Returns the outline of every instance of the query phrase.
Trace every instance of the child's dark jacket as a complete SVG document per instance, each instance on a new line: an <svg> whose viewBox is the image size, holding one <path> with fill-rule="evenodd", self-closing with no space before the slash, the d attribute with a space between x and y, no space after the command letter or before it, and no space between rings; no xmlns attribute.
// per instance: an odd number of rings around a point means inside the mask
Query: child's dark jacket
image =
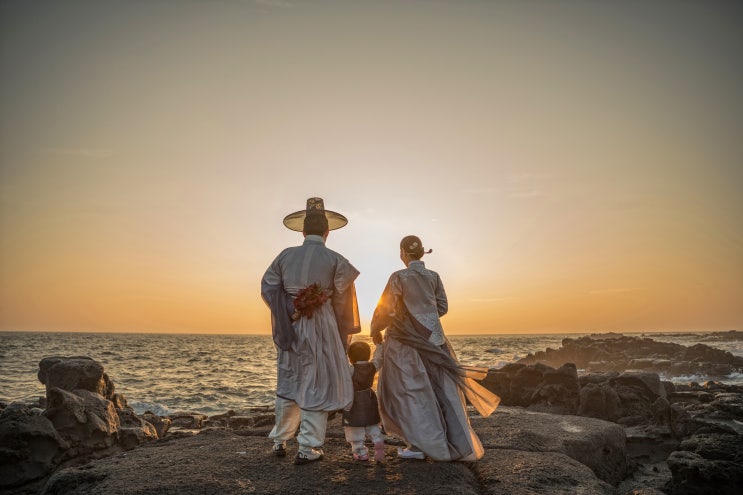
<svg viewBox="0 0 743 495"><path fill-rule="evenodd" d="M352 426L359 427L375 425L380 422L380 418L376 393L371 389L377 369L373 363L366 361L360 361L353 365L352 381L354 389L354 398L352 408L348 411L344 411L342 421L343 426Z"/></svg>

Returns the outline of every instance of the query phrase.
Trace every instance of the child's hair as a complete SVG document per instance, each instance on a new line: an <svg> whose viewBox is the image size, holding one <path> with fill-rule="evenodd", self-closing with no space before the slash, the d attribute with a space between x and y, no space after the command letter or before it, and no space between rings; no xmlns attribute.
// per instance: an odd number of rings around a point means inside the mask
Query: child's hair
<svg viewBox="0 0 743 495"><path fill-rule="evenodd" d="M371 350L369 345L364 342L358 341L352 343L349 347L348 354L349 358L352 363L356 363L358 361L368 361L371 354Z"/></svg>

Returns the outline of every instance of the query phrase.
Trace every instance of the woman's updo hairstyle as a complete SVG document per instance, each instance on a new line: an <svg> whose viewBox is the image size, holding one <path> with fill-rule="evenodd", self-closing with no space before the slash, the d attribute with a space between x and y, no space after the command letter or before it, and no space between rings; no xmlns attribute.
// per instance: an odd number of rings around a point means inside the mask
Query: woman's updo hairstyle
<svg viewBox="0 0 743 495"><path fill-rule="evenodd" d="M413 259L417 260L421 259L424 254L432 253L432 250L424 251L421 239L414 235L408 235L402 239L400 243L400 247L406 254L410 255Z"/></svg>

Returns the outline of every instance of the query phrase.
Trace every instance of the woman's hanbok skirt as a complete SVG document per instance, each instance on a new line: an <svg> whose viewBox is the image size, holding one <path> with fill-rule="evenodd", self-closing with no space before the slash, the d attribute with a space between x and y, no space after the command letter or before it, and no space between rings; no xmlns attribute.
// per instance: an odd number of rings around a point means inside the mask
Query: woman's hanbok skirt
<svg viewBox="0 0 743 495"><path fill-rule="evenodd" d="M377 394L380 406L380 411L385 431L399 437L437 461L472 461L483 457L484 448L469 422L464 394L455 381L447 373L433 371L435 376L429 375L417 350L393 338L387 338L385 342L384 362L379 373Z"/></svg>

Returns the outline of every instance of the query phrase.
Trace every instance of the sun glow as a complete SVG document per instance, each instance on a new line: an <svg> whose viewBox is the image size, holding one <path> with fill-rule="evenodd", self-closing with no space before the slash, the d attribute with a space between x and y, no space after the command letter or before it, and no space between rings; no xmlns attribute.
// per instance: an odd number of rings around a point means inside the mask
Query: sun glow
<svg viewBox="0 0 743 495"><path fill-rule="evenodd" d="M729 330L743 326L743 214L740 92L743 68L738 36L741 13L738 5L654 3L650 6L568 2L533 8L518 2L341 3L332 0L275 8L257 1L183 6L69 2L64 9L28 1L4 4L0 21L3 37L0 116L0 330L269 333L270 319L258 288L263 271L283 248L301 243L301 235L284 228L280 220L313 196L322 196L328 208L348 216L349 225L331 233L327 243L361 271L356 285L364 331L390 274L401 267L397 245L403 236L417 233L434 252L423 260L443 278L451 306L442 323L448 333ZM193 37L195 18L203 36Z"/></svg>

